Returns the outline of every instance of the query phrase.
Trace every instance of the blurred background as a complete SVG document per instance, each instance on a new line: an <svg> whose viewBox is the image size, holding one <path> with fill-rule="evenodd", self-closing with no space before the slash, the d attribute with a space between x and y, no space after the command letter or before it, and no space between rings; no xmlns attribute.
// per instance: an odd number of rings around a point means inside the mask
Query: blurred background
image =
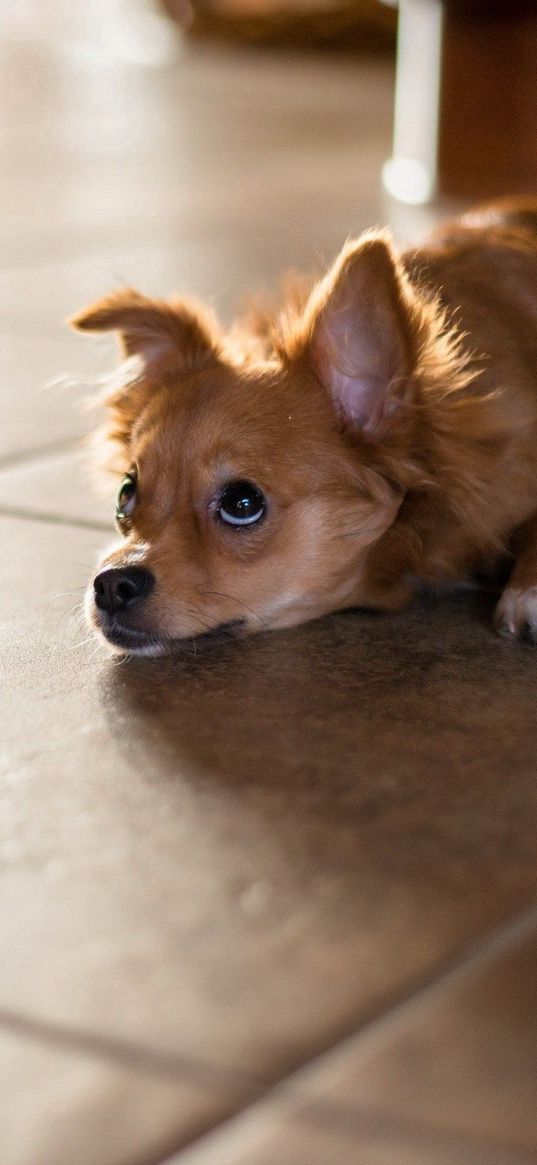
<svg viewBox="0 0 537 1165"><path fill-rule="evenodd" d="M37 387L61 372L82 372L88 349L62 331L62 319L114 284L130 281L148 292L187 291L208 298L226 318L246 287L274 284L285 267L310 269L329 261L344 239L373 224L389 222L401 242L416 240L441 213L459 208L467 199L535 187L537 169L536 94L537 31L533 6L516 0L442 4L440 0L403 0L399 10L376 0L80 0L0 0L1 299L4 331L12 338L4 354L4 419L0 455L62 438L82 424L71 397L42 396ZM38 342L42 358L29 364ZM25 392L25 408L17 397L18 387Z"/></svg>
<svg viewBox="0 0 537 1165"><path fill-rule="evenodd" d="M398 7L375 0L61 0L0 0L0 296L2 343L0 350L0 504L41 514L80 517L78 501L66 491L64 453L73 459L73 442L96 423L80 403L109 368L115 342L108 337L88 342L67 329L65 319L116 285L131 284L148 294L189 293L208 300L226 323L250 290L277 289L284 270L322 271L347 238L370 226L389 224L399 244L412 244L442 217L495 194L537 190L537 14L529 0L402 0ZM109 529L111 493L104 503L89 494L84 518Z"/></svg>
<svg viewBox="0 0 537 1165"><path fill-rule="evenodd" d="M226 319L247 287L274 286L286 267L312 268L329 260L347 236L386 218L379 174L391 148L396 13L373 0L325 19L312 10L295 21L264 4L261 8L150 0L0 0L0 97L1 247L0 294L4 340L2 355L0 456L18 459L27 451L59 447L85 427L79 392L47 387L52 379L73 375L78 384L109 364L109 342L88 344L65 329L65 318L116 284L132 283L148 293L189 292L209 299Z"/></svg>

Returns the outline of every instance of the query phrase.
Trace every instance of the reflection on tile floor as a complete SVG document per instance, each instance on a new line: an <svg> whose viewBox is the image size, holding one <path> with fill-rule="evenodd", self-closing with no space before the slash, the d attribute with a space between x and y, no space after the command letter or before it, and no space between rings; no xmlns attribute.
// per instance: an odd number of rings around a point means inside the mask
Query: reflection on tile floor
<svg viewBox="0 0 537 1165"><path fill-rule="evenodd" d="M390 147L392 63L196 48L151 69L79 43L89 31L81 15L77 52L63 43L73 6L26 0L0 31L1 317L0 525L2 532L2 909L0 913L0 1144L6 1165L150 1165L163 1161L225 1165L519 1165L537 1158L531 1115L537 1091L531 1068L535 1034L533 905L537 900L534 706L537 658L532 648L500 642L490 630L490 602L473 595L420 604L400 619L343 614L291 632L190 650L174 661L112 662L79 620L84 587L111 528L112 493L92 496L79 444L92 419L80 406L113 358L113 346L73 337L61 322L111 285L130 281L159 294L177 287L211 298L225 317L248 285L274 284L285 266L313 267L331 255L345 236L390 215L401 237L413 237L432 214L385 207L379 188L379 168ZM527 917L523 940L510 918Z"/></svg>

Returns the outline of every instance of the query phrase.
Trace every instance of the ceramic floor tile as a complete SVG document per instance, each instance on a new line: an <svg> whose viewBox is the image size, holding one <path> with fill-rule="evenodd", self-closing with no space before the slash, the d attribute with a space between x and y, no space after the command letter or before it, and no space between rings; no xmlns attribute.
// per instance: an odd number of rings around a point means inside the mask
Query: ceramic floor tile
<svg viewBox="0 0 537 1165"><path fill-rule="evenodd" d="M0 1137L2 1161L14 1165L135 1165L161 1160L175 1146L200 1132L226 1104L226 1092L214 1082L212 1088L177 1076L122 1063L76 1047L48 1042L0 1026Z"/></svg>
<svg viewBox="0 0 537 1165"><path fill-rule="evenodd" d="M2 521L4 557L2 755L4 875L0 936L4 959L0 1003L19 1012L247 1075L256 1088L314 1053L429 974L472 939L537 894L535 769L536 747L532 726L537 653L496 639L482 613L467 598L411 612L397 619L343 614L297 630L186 652L176 660L114 665L65 614L79 601L96 553L98 534L36 522Z"/></svg>
<svg viewBox="0 0 537 1165"><path fill-rule="evenodd" d="M108 535L109 539L119 538L113 524L117 483L116 478L104 471L100 472L91 449L91 443L81 442L65 452L25 458L21 463L2 469L0 463L0 512L13 514L22 513L55 519L65 519L74 525L93 526L101 530L103 539Z"/></svg>
<svg viewBox="0 0 537 1165"><path fill-rule="evenodd" d="M319 1165L359 1161L361 1165L449 1165L527 1165L537 1162L537 1074L535 1069L537 1041L537 907L522 921L509 926L431 988L284 1082L263 1101L167 1164L175 1165L266 1165L285 1159L286 1165Z"/></svg>
<svg viewBox="0 0 537 1165"><path fill-rule="evenodd" d="M318 1070L306 1075L304 1085L313 1105L330 1101L351 1112L354 1106L437 1129L445 1135L473 1139L537 1162L537 908L531 925L515 928L515 937L464 967L364 1038L352 1041Z"/></svg>
<svg viewBox="0 0 537 1165"><path fill-rule="evenodd" d="M385 1114L372 1114L366 1110L356 1110L350 1114L334 1108L272 1102L261 1112L255 1108L209 1137L204 1137L194 1146L167 1159L162 1165L275 1165L278 1161L290 1165L416 1165L534 1165L535 1157L510 1153L504 1154L492 1146L443 1135L439 1132L396 1120Z"/></svg>
<svg viewBox="0 0 537 1165"><path fill-rule="evenodd" d="M183 238L234 229L255 231L290 214L298 222L332 202L348 217L359 200L356 192L357 140L361 190L377 189L378 168L389 148L393 78L392 65L383 61L337 66L329 62L295 59L282 68L272 54L238 53L231 70L224 54L190 54L174 69L155 70L148 86L144 70L125 64L109 71L101 59L49 56L47 73L43 68L41 47L28 41L1 44L5 82L4 125L0 147L10 162L0 196L0 235L4 266L34 266L48 259L82 257L84 250L132 245L142 237L168 245ZM26 77L38 67L32 82L39 94L39 116L28 118ZM24 122L22 131L9 115L13 104ZM211 115L218 101L218 119ZM37 170L40 182L30 180Z"/></svg>
<svg viewBox="0 0 537 1165"><path fill-rule="evenodd" d="M0 335L0 465L40 448L65 443L71 438L84 433L94 422L87 409L83 408L83 400L93 389L94 382L110 365L116 348L106 339L92 345L80 345L80 339L53 335L59 330L57 321L51 337L20 334Z"/></svg>
<svg viewBox="0 0 537 1165"><path fill-rule="evenodd" d="M299 225L288 217L250 231L240 228L193 240L172 239L167 243L149 245L136 239L120 248L112 245L89 256L85 253L78 262L48 263L40 267L0 272L0 303L4 328L15 336L32 341L34 337L64 339L63 320L118 285L134 285L147 294L161 297L174 293L191 294L209 300L227 322L247 293L265 287L276 288L285 269L315 270L332 260L344 241L347 233L357 233L380 216L376 197L374 215L366 211L355 216L354 227L347 227L337 215L317 216L315 223ZM91 354L95 342L86 336L73 336L60 360L76 369L81 347ZM90 355L82 368L91 373ZM32 312L29 318L27 304L31 295Z"/></svg>
<svg viewBox="0 0 537 1165"><path fill-rule="evenodd" d="M1 237L4 265L37 265L42 257L73 258L73 253L82 257L82 248L128 247L131 241L151 233L154 242L170 243L194 234L214 236L217 231L263 230L268 222L289 219L291 206L299 222L301 214L309 219L330 198L341 211L342 220L348 222L357 200L351 184L356 165L356 150L352 141L322 154L318 147L294 146L287 154L251 154L248 166L225 167L219 177L219 199L215 202L211 179L214 173L214 159L210 159L210 168L191 174L179 155L174 166L160 166L155 174L141 167L141 160L134 156L104 189L98 168L90 182L76 172L61 187L65 201L53 204L45 229L28 227L36 218L32 207L24 208L20 189L4 184L3 222L11 207L19 207L20 225L11 218L9 236ZM373 184L389 142L363 142L362 179ZM304 172L308 172L308 184L304 187ZM158 209L158 219L155 224L155 205ZM25 178L21 189L29 186Z"/></svg>
<svg viewBox="0 0 537 1165"><path fill-rule="evenodd" d="M75 212L73 208L57 210L45 232L40 231L35 241L28 237L25 219L20 225L18 238L1 239L5 265L33 267L53 260L77 257L82 261L86 253L92 252L100 257L108 252L129 249L133 242L150 234L155 242L163 247L176 246L193 234L208 238L208 246L219 247L211 241L221 232L240 234L245 231L256 236L275 221L293 225L305 218L310 220L319 214L318 207L332 203L333 216L335 197L340 219L339 240L340 246L349 232L365 226L364 214L355 209L358 200L351 185L356 165L355 151L350 145L346 151L341 150L329 172L322 157L310 157L304 150L295 161L282 160L276 177L266 163L257 165L249 178L240 172L220 182L221 202L215 203L208 178L200 177L188 186L188 200L174 189L176 180L173 175L162 174L163 191L157 199L154 182L139 180L135 167L121 181L135 191L126 205L123 184L110 192L99 214L95 195L88 189L86 203ZM364 152L362 166L365 185L375 186L375 197L369 199L367 223L378 219L379 198L376 189L378 171L386 151L375 145ZM313 239L314 247L322 242L322 221ZM280 264L293 259L280 252ZM334 182L340 187L341 194L334 196ZM304 172L308 172L308 186L304 188ZM9 200L17 201L15 191Z"/></svg>
<svg viewBox="0 0 537 1165"><path fill-rule="evenodd" d="M227 323L250 292L267 287L276 292L286 269L323 273L348 236L356 235L375 224L390 225L401 245L422 239L443 214L438 208L403 207L382 196L378 182L378 158L362 158L363 191L357 199L353 193L351 208L340 205L330 191L307 215L296 198L277 212L273 204L266 219L258 217L254 224L226 222L212 229L206 218L196 231L175 232L160 240L158 221L149 232L134 232L124 241L110 240L104 247L101 241L92 249L85 245L78 259L53 257L37 266L35 261L26 267L0 271L0 306L3 330L19 338L63 341L66 350L60 354L59 366L80 370L80 343L92 351L87 337L68 336L63 322L77 310L118 285L134 285L149 295L192 294L208 300ZM89 354L81 369L91 376L92 364ZM95 369L100 361L92 356Z"/></svg>

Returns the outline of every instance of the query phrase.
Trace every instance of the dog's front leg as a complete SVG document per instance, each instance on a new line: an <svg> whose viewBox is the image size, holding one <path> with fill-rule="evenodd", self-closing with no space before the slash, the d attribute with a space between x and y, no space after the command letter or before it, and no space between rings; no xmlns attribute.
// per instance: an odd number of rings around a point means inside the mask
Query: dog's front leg
<svg viewBox="0 0 537 1165"><path fill-rule="evenodd" d="M523 525L517 533L517 542L515 563L508 583L501 596L495 612L495 625L500 634L509 638L527 638L537 643L537 513Z"/></svg>

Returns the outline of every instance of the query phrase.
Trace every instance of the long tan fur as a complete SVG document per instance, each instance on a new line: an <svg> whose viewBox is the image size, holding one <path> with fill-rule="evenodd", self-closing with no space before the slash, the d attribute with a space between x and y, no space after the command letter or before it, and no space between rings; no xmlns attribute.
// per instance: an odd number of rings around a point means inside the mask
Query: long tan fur
<svg viewBox="0 0 537 1165"><path fill-rule="evenodd" d="M287 626L348 606L401 607L413 597L417 580L444 583L511 559L512 577L498 605L497 624L504 634L537 636L537 199L491 204L441 228L427 246L398 256L386 231L374 231L346 244L331 270L319 281L292 280L281 308L257 305L226 334L206 311L190 301L155 302L126 289L76 316L74 325L86 331L117 329L128 361L124 381L109 394L106 438L119 446L123 471L134 467L137 479L136 508L124 528L125 540L100 568L116 571L141 562L157 581L150 597L114 617L160 652L178 640L239 620L248 631ZM252 481L267 499L262 522L237 533L219 521L218 499L228 482ZM88 603L91 621L114 643L113 624L94 604L91 586Z"/></svg>

